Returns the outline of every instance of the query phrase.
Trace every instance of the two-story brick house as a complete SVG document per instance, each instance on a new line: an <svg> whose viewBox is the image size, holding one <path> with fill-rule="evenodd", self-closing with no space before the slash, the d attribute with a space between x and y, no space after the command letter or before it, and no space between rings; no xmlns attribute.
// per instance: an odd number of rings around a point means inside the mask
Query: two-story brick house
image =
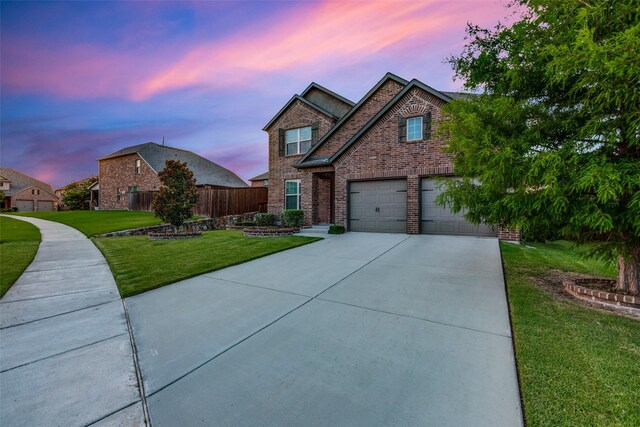
<svg viewBox="0 0 640 427"><path fill-rule="evenodd" d="M269 134L269 212L277 216L285 209L304 209L306 224L334 223L343 225L350 231L365 231L492 236L498 236L498 228L485 225L477 226L466 221L462 214L454 214L448 209L437 206L433 201L440 191L436 177L453 177L451 158L442 151L444 142L435 138L434 133L441 107L462 94L438 91L415 79L410 82L388 72L359 102L354 103L314 82L299 95L294 95L263 129Z"/></svg>
<svg viewBox="0 0 640 427"><path fill-rule="evenodd" d="M226 187L248 187L246 183L233 172L209 160L189 151L150 142L124 148L99 159L99 203L100 209L128 209L129 193L160 190L161 184L157 174L164 169L166 160L176 160L185 162L194 175L197 186Z"/></svg>

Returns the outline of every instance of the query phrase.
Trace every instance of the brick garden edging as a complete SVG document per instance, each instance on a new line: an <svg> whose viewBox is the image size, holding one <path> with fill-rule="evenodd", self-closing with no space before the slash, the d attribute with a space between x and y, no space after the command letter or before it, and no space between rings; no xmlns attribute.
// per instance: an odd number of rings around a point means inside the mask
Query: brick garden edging
<svg viewBox="0 0 640 427"><path fill-rule="evenodd" d="M300 231L300 228L290 228L268 227L245 227L244 230L244 235L247 237L275 237L290 236Z"/></svg>
<svg viewBox="0 0 640 427"><path fill-rule="evenodd" d="M587 285L591 283L606 283L615 284L615 280L603 279L563 279L563 285L564 289L573 296L579 299L598 304L636 315L640 317L640 297L590 288L582 285Z"/></svg>
<svg viewBox="0 0 640 427"><path fill-rule="evenodd" d="M184 222L184 229L193 232L199 232L211 230L225 230L227 226L232 225L238 222L254 221L254 217L257 212L245 213L247 214L233 215L216 218L211 218L193 221ZM127 230L112 232L95 236L98 237L110 237L127 236L146 235L150 233L170 233L174 231L173 226L166 224L151 226Z"/></svg>

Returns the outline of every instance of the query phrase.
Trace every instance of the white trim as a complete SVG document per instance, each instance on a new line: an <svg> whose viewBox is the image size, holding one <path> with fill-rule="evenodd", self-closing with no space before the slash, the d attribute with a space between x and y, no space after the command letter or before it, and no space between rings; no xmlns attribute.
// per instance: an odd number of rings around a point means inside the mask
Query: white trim
<svg viewBox="0 0 640 427"><path fill-rule="evenodd" d="M407 142L418 141L422 140L424 136L423 134L424 132L423 128L424 126L424 118L421 116L417 116L413 117L410 117L406 119L406 140ZM410 138L409 135L409 120L419 119L420 121L420 137L418 138Z"/></svg>
<svg viewBox="0 0 640 427"><path fill-rule="evenodd" d="M287 210L287 196L291 197L292 196L297 196L297 207L294 209L301 209L301 180L299 179L294 179L290 180L285 180L284 183L284 210ZM293 194L287 194L287 183L290 182L296 182L297 184L297 193Z"/></svg>
<svg viewBox="0 0 640 427"><path fill-rule="evenodd" d="M304 126L297 128L289 129L285 130L285 156L291 156L304 154L311 149L311 144L313 137L313 131L312 126ZM300 134L302 129L307 129L307 127L310 131L310 136L308 140L307 139L301 140ZM291 142L287 142L287 138L286 137L287 133L292 131L296 131L296 140ZM300 143L309 141L309 148L304 152L300 152ZM296 150L294 153L288 153L288 146L295 144Z"/></svg>

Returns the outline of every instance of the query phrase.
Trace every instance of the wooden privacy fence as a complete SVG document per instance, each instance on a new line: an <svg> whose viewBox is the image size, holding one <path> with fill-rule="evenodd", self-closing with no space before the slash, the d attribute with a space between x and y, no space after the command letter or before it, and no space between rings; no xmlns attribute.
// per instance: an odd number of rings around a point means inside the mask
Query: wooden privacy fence
<svg viewBox="0 0 640 427"><path fill-rule="evenodd" d="M194 215L203 216L213 218L230 215L234 215L252 212L267 212L268 189L263 187L247 187L245 188L198 188L199 198L197 203L194 208ZM152 191L140 192L129 193L129 210L144 211L152 211L152 207L154 196L156 192Z"/></svg>

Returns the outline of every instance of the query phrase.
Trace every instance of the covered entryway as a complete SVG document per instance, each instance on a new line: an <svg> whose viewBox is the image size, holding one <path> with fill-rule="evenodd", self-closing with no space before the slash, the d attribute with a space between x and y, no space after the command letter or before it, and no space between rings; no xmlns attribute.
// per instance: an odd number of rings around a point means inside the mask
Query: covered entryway
<svg viewBox="0 0 640 427"><path fill-rule="evenodd" d="M17 208L19 212L33 212L34 210L34 201L32 200L16 200L12 206Z"/></svg>
<svg viewBox="0 0 640 427"><path fill-rule="evenodd" d="M497 228L486 224L476 225L469 222L464 218L464 212L452 213L449 208L440 206L435 203L435 199L444 189L439 188L441 184L437 180L428 178L423 178L421 184L421 233L426 234L451 235L493 237L497 237Z"/></svg>
<svg viewBox="0 0 640 427"><path fill-rule="evenodd" d="M382 232L393 232L402 233L406 232L407 208L407 180L389 180L371 181L351 182L349 190L349 231Z"/></svg>
<svg viewBox="0 0 640 427"><path fill-rule="evenodd" d="M53 202L51 201L46 201L40 200L38 201L37 202L37 211L40 212L48 212L53 211Z"/></svg>

